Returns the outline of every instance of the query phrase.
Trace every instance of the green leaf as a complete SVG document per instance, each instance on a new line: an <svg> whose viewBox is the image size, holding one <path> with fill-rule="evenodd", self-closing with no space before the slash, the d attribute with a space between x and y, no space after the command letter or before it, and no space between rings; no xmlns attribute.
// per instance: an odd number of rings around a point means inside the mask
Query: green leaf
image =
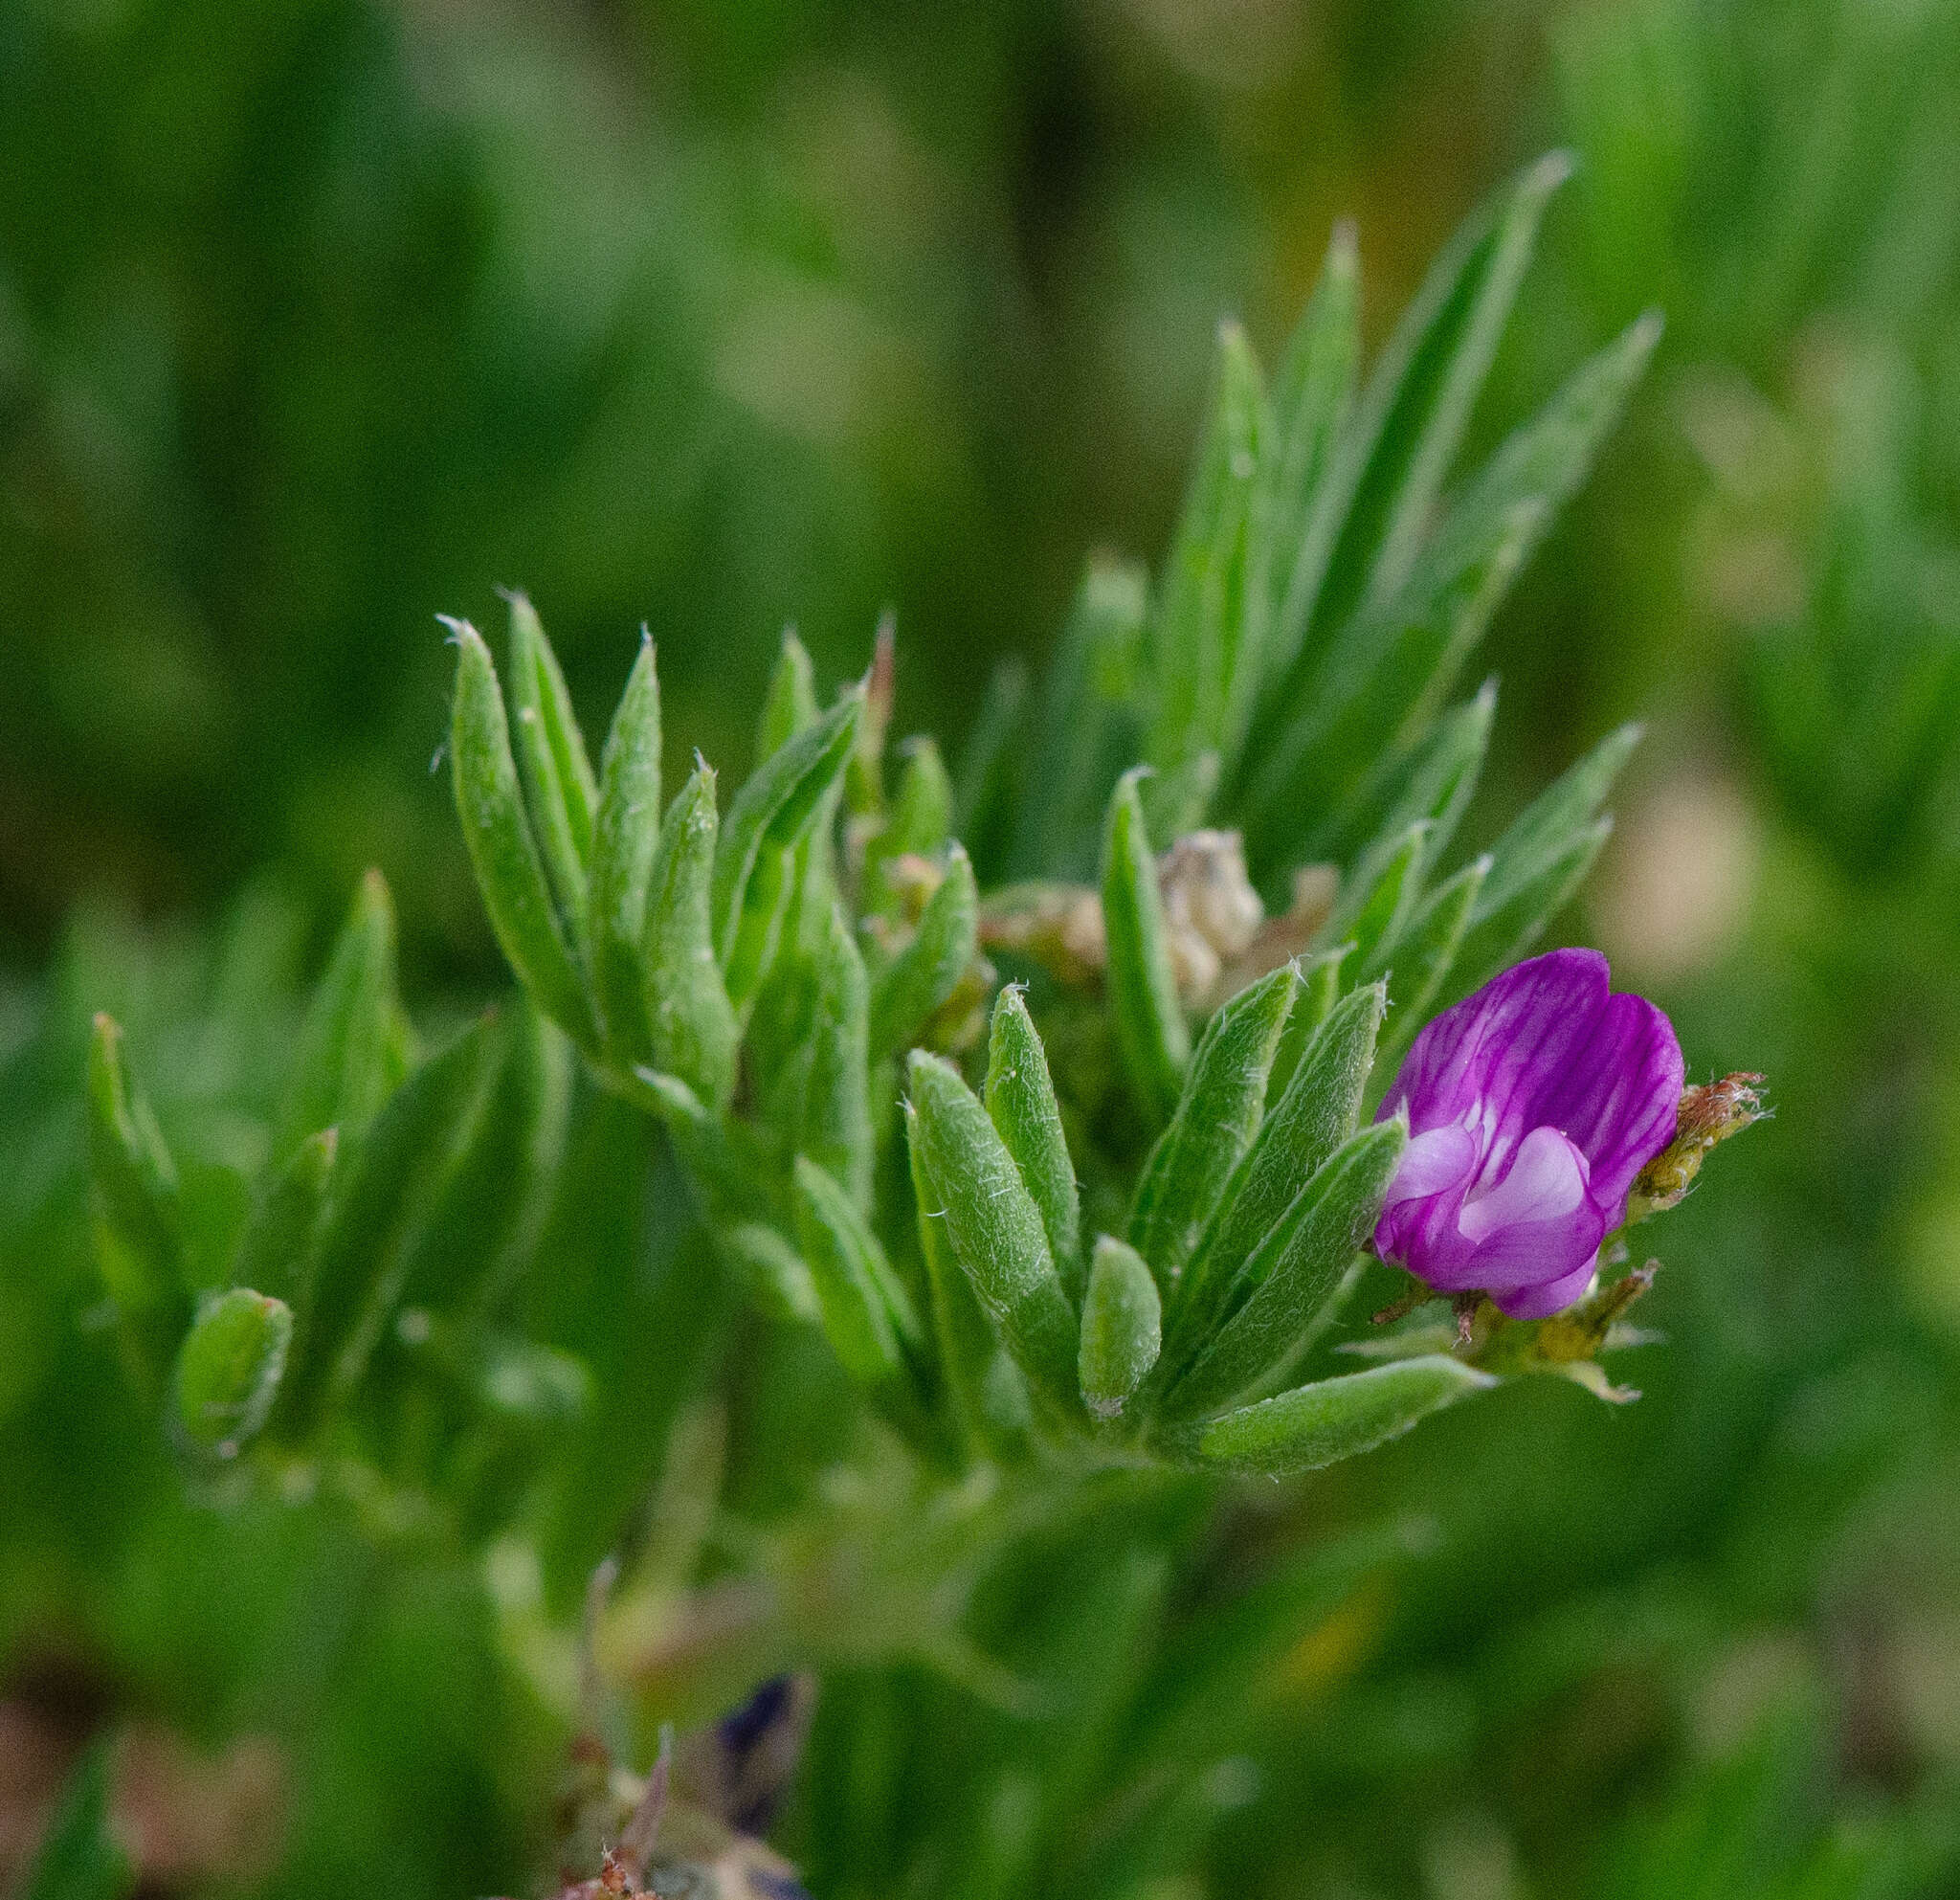
<svg viewBox="0 0 1960 1900"><path fill-rule="evenodd" d="M1453 1358L1436 1354L1310 1384L1227 1414L1167 1440L1167 1443L1202 1467L1272 1476L1315 1469L1371 1449L1410 1430L1425 1417L1464 1397L1494 1387L1500 1381Z"/></svg>
<svg viewBox="0 0 1960 1900"><path fill-rule="evenodd" d="M1263 616L1257 668L1263 679L1282 678L1293 666L1348 497L1330 475L1351 410L1359 355L1359 267L1354 227L1345 221L1335 227L1316 289L1289 343L1272 391L1273 427L1268 451L1262 458L1253 501L1254 570L1249 606Z"/></svg>
<svg viewBox="0 0 1960 1900"><path fill-rule="evenodd" d="M825 1331L847 1373L870 1387L905 1378L907 1369L901 1344L902 1331L919 1337L917 1318L898 1303L905 1298L884 1261L881 1248L844 1189L820 1166L800 1154L794 1164L795 1214L799 1245L808 1265Z"/></svg>
<svg viewBox="0 0 1960 1900"><path fill-rule="evenodd" d="M905 761L892 805L883 826L866 843L863 861L863 910L868 914L894 915L903 900L887 873L892 861L905 854L936 861L948 843L954 794L935 741L922 736L904 743Z"/></svg>
<svg viewBox="0 0 1960 1900"><path fill-rule="evenodd" d="M455 794L465 840L490 921L507 960L541 1008L589 1051L596 1049L596 1028L582 978L560 924L520 790L501 694L488 648L468 622L451 621L459 659L450 737Z"/></svg>
<svg viewBox="0 0 1960 1900"><path fill-rule="evenodd" d="M509 594L511 654L509 711L515 726L516 756L534 836L552 892L559 923L580 966L590 965L588 868L598 791L558 661L528 597L520 592Z"/></svg>
<svg viewBox="0 0 1960 1900"><path fill-rule="evenodd" d="M404 1078L407 1066L406 1036L396 979L396 923L389 890L378 870L368 871L301 1023L294 1067L282 1106L274 1153L284 1159L306 1138L332 1126L352 1134L365 1127Z"/></svg>
<svg viewBox="0 0 1960 1900"><path fill-rule="evenodd" d="M1022 1375L1004 1351L968 1279L952 1256L924 1169L921 1141L912 1129L916 1112L908 1103L906 1109L908 1165L919 1238L939 1359L952 1409L969 1446L977 1453L1011 1463L1025 1451L1028 1401ZM1000 1403L1009 1382L1018 1384L1017 1403Z"/></svg>
<svg viewBox="0 0 1960 1900"><path fill-rule="evenodd" d="M1055 1265L1072 1297L1080 1293L1081 1274L1079 1189L1045 1052L1019 986L1010 985L997 996L991 1019L984 1094L987 1110L1039 1213Z"/></svg>
<svg viewBox="0 0 1960 1900"><path fill-rule="evenodd" d="M1028 670L1019 658L1010 658L994 667L982 705L960 758L955 779L954 831L967 842L982 883L997 882L1008 856L1015 805L1024 780L1018 749L1024 738L1023 716L1028 696Z"/></svg>
<svg viewBox="0 0 1960 1900"><path fill-rule="evenodd" d="M121 1321L131 1373L154 1398L189 1316L190 1305L185 1271L184 1222L176 1167L148 1105L126 1069L121 1027L104 1013L94 1018L87 1066L88 1146L94 1199L93 1225L99 1269Z"/></svg>
<svg viewBox="0 0 1960 1900"><path fill-rule="evenodd" d="M232 1284L289 1298L299 1285L320 1230L341 1141L338 1128L326 1128L307 1137L278 1172L254 1208L242 1235L231 1275Z"/></svg>
<svg viewBox="0 0 1960 1900"><path fill-rule="evenodd" d="M957 986L975 954L978 903L971 864L965 850L956 843L950 849L942 882L924 905L911 942L880 972L870 999L870 1051L874 1062L906 1048Z"/></svg>
<svg viewBox="0 0 1960 1900"><path fill-rule="evenodd" d="M1268 420L1260 372L1241 326L1229 320L1220 325L1210 416L1165 572L1152 645L1155 706L1146 757L1160 771L1170 774L1201 753L1234 750L1257 677L1244 648L1247 541L1255 482Z"/></svg>
<svg viewBox="0 0 1960 1900"><path fill-rule="evenodd" d="M828 907L824 934L816 950L813 1022L801 1059L805 1068L796 1146L822 1165L842 1185L858 1208L870 1206L875 1150L869 1105L869 983L854 933L842 904L834 900Z"/></svg>
<svg viewBox="0 0 1960 1900"><path fill-rule="evenodd" d="M1014 865L1018 876L1092 880L1097 872L1097 837L1112 786L1141 751L1143 646L1148 605L1147 578L1142 567L1102 557L1088 562L1058 646L1038 696L1031 783L1039 794L1023 800L1014 843Z"/></svg>
<svg viewBox="0 0 1960 1900"><path fill-rule="evenodd" d="M1376 786L1419 739L1513 580L1542 525L1543 503L1522 502L1512 515L1496 522L1489 541L1453 549L1461 559L1426 558L1418 573L1385 607L1353 622L1337 639L1322 670L1301 687L1292 721L1269 742L1248 796L1246 819L1255 856L1313 854L1329 848L1349 811L1371 803ZM1325 814L1319 824L1300 825L1302 811Z"/></svg>
<svg viewBox="0 0 1960 1900"><path fill-rule="evenodd" d="M807 650L792 629L785 629L779 659L770 678L758 734L756 758L760 762L773 755L792 737L815 724L819 715L813 665Z"/></svg>
<svg viewBox="0 0 1960 1900"><path fill-rule="evenodd" d="M1466 929L1442 994L1453 998L1466 995L1521 958L1578 891L1614 827L1611 815L1598 817L1540 866L1536 873L1494 908L1489 907L1488 879Z"/></svg>
<svg viewBox="0 0 1960 1900"><path fill-rule="evenodd" d="M746 1222L718 1232L721 1247L747 1282L762 1308L779 1320L820 1324L821 1310L809 1264L787 1241L772 1228L759 1222Z"/></svg>
<svg viewBox="0 0 1960 1900"><path fill-rule="evenodd" d="M1116 1418L1157 1360L1161 1345L1161 1307L1156 1279L1141 1255L1124 1241L1105 1235L1096 1240L1083 1305L1079 1353L1079 1381L1083 1401L1094 1416L1104 1420Z"/></svg>
<svg viewBox="0 0 1960 1900"><path fill-rule="evenodd" d="M1474 916L1478 925L1509 904L1551 864L1568 856L1573 843L1585 834L1643 730L1631 723L1616 729L1550 786L1510 826L1492 853L1493 865Z"/></svg>
<svg viewBox="0 0 1960 1900"><path fill-rule="evenodd" d="M1267 1102L1276 1103L1283 1097L1308 1046L1341 997L1345 969L1355 949L1350 941L1303 960L1300 983L1276 1053L1267 1084Z"/></svg>
<svg viewBox="0 0 1960 1900"><path fill-rule="evenodd" d="M644 1010L652 1067L683 1081L714 1115L724 1110L734 1086L740 1031L710 934L712 880L718 861L715 773L700 764L672 803L663 821L649 876L642 952Z"/></svg>
<svg viewBox="0 0 1960 1900"><path fill-rule="evenodd" d="M1214 1014L1197 1048L1176 1114L1151 1152L1138 1184L1128 1224L1131 1242L1149 1263L1161 1288L1169 1288L1182 1271L1238 1163L1257 1133L1263 1113L1269 1074L1299 987L1297 970L1289 964L1240 993Z"/></svg>
<svg viewBox="0 0 1960 1900"><path fill-rule="evenodd" d="M112 1744L105 1740L90 1748L70 1778L20 1891L21 1900L121 1900L135 1889L136 1875L109 1822L109 1789Z"/></svg>
<svg viewBox="0 0 1960 1900"><path fill-rule="evenodd" d="M826 807L827 795L840 780L854 745L862 694L849 692L813 726L791 737L757 768L733 800L715 859L712 899L714 942L732 1003L740 1010L746 1004L767 969L788 887L783 859Z"/></svg>
<svg viewBox="0 0 1960 1900"><path fill-rule="evenodd" d="M1352 941L1363 977L1377 976L1419 905L1422 870L1428 859L1428 819L1417 819L1398 837L1389 838L1358 866L1351 883L1351 895L1344 895L1323 934L1328 939Z"/></svg>
<svg viewBox="0 0 1960 1900"><path fill-rule="evenodd" d="M1377 1054L1384 1072L1390 1071L1422 1027L1446 982L1467 935L1470 920L1490 869L1491 858L1484 856L1468 864L1430 894L1393 950L1393 968L1389 972L1388 1032Z"/></svg>
<svg viewBox="0 0 1960 1900"><path fill-rule="evenodd" d="M178 1353L174 1377L177 1426L196 1451L224 1459L234 1457L263 1426L277 1395L285 1365L292 1330L292 1314L284 1302L240 1285L205 1300Z"/></svg>
<svg viewBox="0 0 1960 1900"><path fill-rule="evenodd" d="M1386 779L1386 798L1370 796L1355 800L1325 833L1328 849L1339 856L1350 851L1356 839L1397 836L1418 820L1429 820L1425 863L1433 868L1445 855L1475 792L1487 748L1497 699L1496 682L1486 682L1474 697L1447 712L1415 749L1399 762Z"/></svg>
<svg viewBox="0 0 1960 1900"><path fill-rule="evenodd" d="M1217 1409L1242 1397L1289 1355L1300 1338L1312 1327L1376 1222L1387 1189L1407 1142L1407 1126L1397 1119L1368 1126L1349 1138L1311 1177L1250 1260L1240 1277L1236 1305L1184 1375L1171 1385L1163 1400L1166 1414L1189 1416Z"/></svg>
<svg viewBox="0 0 1960 1900"><path fill-rule="evenodd" d="M1569 154L1554 153L1539 160L1467 220L1437 257L1371 372L1343 459L1353 493L1311 617L1322 627L1336 627L1356 606L1384 604L1408 579L1528 262L1546 202L1572 169Z"/></svg>
<svg viewBox="0 0 1960 1900"><path fill-rule="evenodd" d="M661 713L656 650L650 637L644 637L613 717L602 757L599 798L593 819L590 881L590 930L594 984L609 1057L627 1068L647 1060L650 1047L643 989L641 952L652 868L660 830L662 750Z"/></svg>
<svg viewBox="0 0 1960 1900"><path fill-rule="evenodd" d="M282 1436L301 1436L353 1393L400 1296L418 1241L462 1152L474 1099L483 1084L490 1045L485 1023L479 1021L410 1077L335 1170L328 1205L309 1271L295 1304L295 1326L278 1419Z"/></svg>
<svg viewBox="0 0 1960 1900"><path fill-rule="evenodd" d="M917 1143L926 1193L921 1208L927 1218L943 1218L951 1250L1034 1392L1058 1419L1078 1413L1078 1321L1054 1262L1039 1211L1021 1178L1013 1156L981 1105L949 1063L921 1051L913 1051L908 1062L912 1140Z"/></svg>
<svg viewBox="0 0 1960 1900"><path fill-rule="evenodd" d="M1137 788L1144 768L1125 773L1110 802L1105 829L1102 885L1107 946L1106 996L1135 1104L1151 1127L1162 1127L1175 1110L1190 1053L1190 1033L1169 960L1156 866L1149 847Z"/></svg>
<svg viewBox="0 0 1960 1900"><path fill-rule="evenodd" d="M1236 1303L1236 1290L1247 1263L1278 1225L1303 1186L1355 1129L1386 1001L1383 985L1360 986L1343 999L1315 1035L1277 1106L1267 1115L1252 1146L1239 1164L1170 1304L1166 1373L1175 1376Z"/></svg>

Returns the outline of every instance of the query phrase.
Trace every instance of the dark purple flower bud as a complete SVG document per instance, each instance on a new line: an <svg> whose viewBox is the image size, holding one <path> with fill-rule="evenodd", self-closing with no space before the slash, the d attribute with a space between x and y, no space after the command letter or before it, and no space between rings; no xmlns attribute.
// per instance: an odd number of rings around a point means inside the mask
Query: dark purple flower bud
<svg viewBox="0 0 1960 1900"><path fill-rule="evenodd" d="M1563 1309L1587 1292L1602 1240L1623 1222L1635 1177L1672 1139L1685 1072L1673 1026L1656 1006L1633 995L1610 995L1608 961L1596 951L1563 949L1515 966L1428 1024L1415 1040L1380 1111L1382 1118L1406 1110L1411 1135L1375 1230L1375 1250L1441 1292L1482 1291L1511 1318L1536 1319Z"/></svg>

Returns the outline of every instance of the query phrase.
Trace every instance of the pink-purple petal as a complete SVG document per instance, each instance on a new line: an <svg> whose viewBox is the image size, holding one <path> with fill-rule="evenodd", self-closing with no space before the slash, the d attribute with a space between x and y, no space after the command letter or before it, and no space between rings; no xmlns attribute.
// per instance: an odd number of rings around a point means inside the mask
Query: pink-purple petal
<svg viewBox="0 0 1960 1900"><path fill-rule="evenodd" d="M1670 1139L1684 1074L1680 1047L1665 1015L1640 997L1611 995L1607 961L1595 951L1565 949L1519 964L1430 1023L1416 1039L1381 1112L1406 1111L1413 1133L1376 1228L1376 1248L1441 1291L1487 1291L1507 1311L1555 1312L1589 1283L1602 1238L1624 1218L1626 1198L1636 1174Z"/></svg>

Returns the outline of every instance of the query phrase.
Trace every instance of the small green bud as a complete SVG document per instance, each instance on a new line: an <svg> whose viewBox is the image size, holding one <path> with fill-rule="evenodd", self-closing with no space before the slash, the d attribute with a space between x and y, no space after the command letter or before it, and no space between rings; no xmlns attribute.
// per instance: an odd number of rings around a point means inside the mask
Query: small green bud
<svg viewBox="0 0 1960 1900"><path fill-rule="evenodd" d="M262 1428L279 1388L292 1331L292 1315L284 1302L241 1285L205 1300L178 1353L175 1377L176 1422L190 1444L202 1453L231 1459Z"/></svg>
<svg viewBox="0 0 1960 1900"><path fill-rule="evenodd" d="M1161 1346L1161 1307L1156 1282L1144 1259L1125 1242L1103 1235L1094 1246L1083 1308L1079 1357L1079 1376L1083 1401L1096 1418L1106 1420L1117 1417L1156 1361Z"/></svg>

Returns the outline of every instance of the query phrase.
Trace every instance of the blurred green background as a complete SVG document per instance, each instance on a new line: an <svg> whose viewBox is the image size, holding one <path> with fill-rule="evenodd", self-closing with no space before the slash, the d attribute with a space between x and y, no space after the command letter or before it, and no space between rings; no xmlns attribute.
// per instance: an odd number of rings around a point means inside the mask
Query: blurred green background
<svg viewBox="0 0 1960 1900"><path fill-rule="evenodd" d="M431 1022L504 983L434 757L451 673L436 613L495 619L499 583L530 590L596 729L648 625L659 644L670 740L739 773L781 627L795 622L828 682L861 669L880 611L898 616L900 728L965 733L998 657L1044 653L1090 548L1158 555L1177 506L1219 316L1238 313L1269 360L1302 303L1335 217L1357 220L1377 339L1459 216L1495 181L1552 144L1577 152L1480 420L1483 443L1647 303L1670 328L1628 422L1501 618L1487 661L1503 682L1485 829L1621 717L1649 722L1611 853L1570 926L1674 1013L1694 1073L1766 1070L1777 1118L1734 1146L1665 1234L1640 1405L1614 1413L1570 1389L1510 1389L1293 1493L1244 1544L1407 1520L1416 1552L1304 1644L1193 1839L1190 1892L1296 1896L1918 1896L1960 1891L1960 9L1949 0L1336 0L657 4L645 0L10 0L0 34L0 1890L65 1754L110 1713L139 1719L282 1844L195 1854L154 1890L473 1894L521 1881L558 1740L503 1662L476 1571L439 1556L384 1561L333 1514L186 1505L76 1313L90 1282L76 1080L91 1010L122 1017L170 1131L219 1161L261 1147L297 995L364 867L383 868L400 905L411 1002ZM633 1130L598 1112L579 1139L592 1218L567 1232L544 1331L645 1379L646 1400L567 1451L581 1507L548 1531L554 1602L633 1519L670 1421L725 1335ZM902 1815L835 1836L794 1818L818 1894L901 1891ZM877 1686L844 1680L825 1708L840 1737Z"/></svg>

